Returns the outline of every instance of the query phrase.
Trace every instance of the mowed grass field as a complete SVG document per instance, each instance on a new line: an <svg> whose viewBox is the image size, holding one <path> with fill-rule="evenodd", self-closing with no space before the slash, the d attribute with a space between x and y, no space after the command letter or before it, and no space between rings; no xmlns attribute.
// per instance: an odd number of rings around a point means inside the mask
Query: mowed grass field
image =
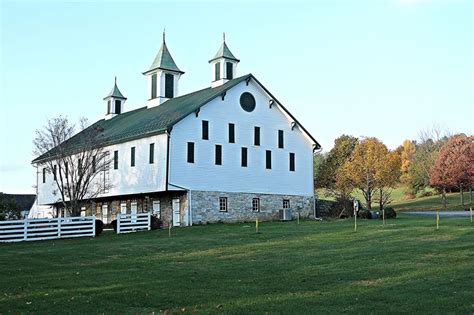
<svg viewBox="0 0 474 315"><path fill-rule="evenodd" d="M96 238L90 238L9 244L0 244L0 313L155 313L167 311L171 313L227 313L231 314L254 313L336 313L343 312L474 313L474 225L467 219L456 218L442 219L440 230L436 231L434 219L401 215L398 219L388 221L384 228L379 220L359 220L358 233L353 233L353 220L289 222L263 222L260 227L261 234L256 234L253 224L220 224L173 229L170 239L167 230L153 231L122 235L107 232Z"/></svg>

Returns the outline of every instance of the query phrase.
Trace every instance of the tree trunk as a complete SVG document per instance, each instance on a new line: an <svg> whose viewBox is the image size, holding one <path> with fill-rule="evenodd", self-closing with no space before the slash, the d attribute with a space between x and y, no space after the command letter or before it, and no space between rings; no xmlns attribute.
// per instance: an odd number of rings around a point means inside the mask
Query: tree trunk
<svg viewBox="0 0 474 315"><path fill-rule="evenodd" d="M446 190L444 187L442 191L442 196L444 205L444 209L445 211L447 207L446 194Z"/></svg>
<svg viewBox="0 0 474 315"><path fill-rule="evenodd" d="M464 205L464 195L463 195L464 193L463 186L460 186L461 198L461 205L465 206Z"/></svg>
<svg viewBox="0 0 474 315"><path fill-rule="evenodd" d="M381 187L379 190L379 209L382 210L383 210L383 190Z"/></svg>

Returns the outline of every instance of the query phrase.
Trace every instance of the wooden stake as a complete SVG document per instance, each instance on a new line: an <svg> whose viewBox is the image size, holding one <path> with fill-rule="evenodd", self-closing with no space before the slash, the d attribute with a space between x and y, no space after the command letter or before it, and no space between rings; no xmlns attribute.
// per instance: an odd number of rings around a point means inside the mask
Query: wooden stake
<svg viewBox="0 0 474 315"><path fill-rule="evenodd" d="M470 208L470 218L472 224L473 222L473 214L472 205Z"/></svg>
<svg viewBox="0 0 474 315"><path fill-rule="evenodd" d="M382 211L383 219L383 227L385 224L385 211L384 207Z"/></svg>
<svg viewBox="0 0 474 315"><path fill-rule="evenodd" d="M439 210L437 211L436 222L436 229L439 230L439 220L440 222Z"/></svg>
<svg viewBox="0 0 474 315"><path fill-rule="evenodd" d="M357 215L355 212L354 217L354 232L357 232Z"/></svg>
<svg viewBox="0 0 474 315"><path fill-rule="evenodd" d="M170 223L169 225L169 229L168 227L169 233L169 237L171 237L171 227L172 227Z"/></svg>
<svg viewBox="0 0 474 315"><path fill-rule="evenodd" d="M259 225L258 216L256 219L256 232L258 235L259 231Z"/></svg>
<svg viewBox="0 0 474 315"><path fill-rule="evenodd" d="M299 226L300 222L300 214L298 210L297 217L297 223Z"/></svg>

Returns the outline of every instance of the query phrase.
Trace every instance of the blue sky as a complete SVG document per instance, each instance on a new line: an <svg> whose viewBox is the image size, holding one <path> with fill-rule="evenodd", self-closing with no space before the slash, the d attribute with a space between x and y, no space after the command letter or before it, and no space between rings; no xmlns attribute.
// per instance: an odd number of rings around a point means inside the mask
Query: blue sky
<svg viewBox="0 0 474 315"><path fill-rule="evenodd" d="M224 30L229 48L240 61L238 75L252 73L287 107L328 151L335 138L343 133L358 136L376 136L393 149L406 138L416 139L420 130L437 124L454 132L474 133L473 31L474 2L449 0L384 0L362 1L336 0L301 2L268 1L218 2L86 1L15 1L1 0L0 5L0 191L13 193L32 192L36 178L31 165L34 131L44 125L47 119L63 114L75 122L83 115L92 122L103 117L106 109L102 99L111 90L115 74L120 88L127 98L126 110L142 107L146 99L146 81L141 72L148 69L161 43L162 29L166 27L167 44L178 66L185 72L180 81L180 95L208 86L211 79L211 71L208 61L219 48Z"/></svg>

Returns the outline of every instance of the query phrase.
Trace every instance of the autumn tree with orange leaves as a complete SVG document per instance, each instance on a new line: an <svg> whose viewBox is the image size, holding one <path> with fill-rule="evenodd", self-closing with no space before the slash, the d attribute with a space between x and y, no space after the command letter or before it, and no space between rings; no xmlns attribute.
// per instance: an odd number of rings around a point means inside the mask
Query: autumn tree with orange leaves
<svg viewBox="0 0 474 315"><path fill-rule="evenodd" d="M459 188L461 193L461 202L464 206L464 192L466 188L469 188L471 192L471 203L472 201L472 188L474 185L474 137L463 134L459 134L450 138L442 147L438 157L430 173L430 185L441 190L444 203L444 207L446 210L446 190L454 188Z"/></svg>

